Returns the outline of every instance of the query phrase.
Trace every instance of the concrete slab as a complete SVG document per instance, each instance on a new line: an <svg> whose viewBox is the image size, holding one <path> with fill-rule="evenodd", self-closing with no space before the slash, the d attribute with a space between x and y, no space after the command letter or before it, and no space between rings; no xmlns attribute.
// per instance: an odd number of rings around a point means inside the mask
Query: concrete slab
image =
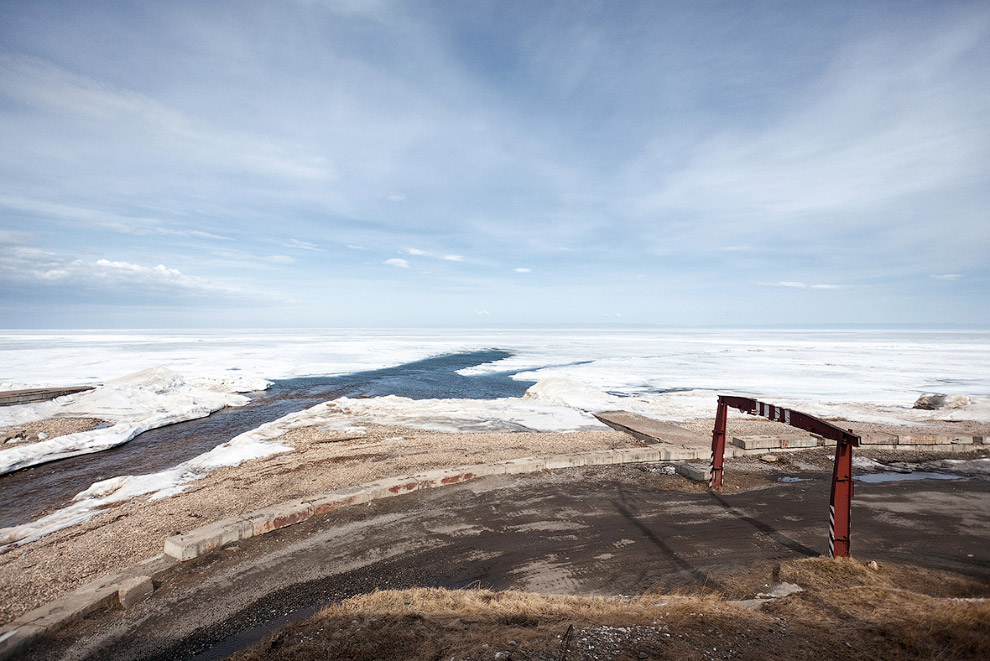
<svg viewBox="0 0 990 661"><path fill-rule="evenodd" d="M660 421L637 414L625 411L609 411L594 414L600 421L613 428L630 434L638 438L652 442L669 443L694 446L711 444L711 436L680 427L671 423Z"/></svg>
<svg viewBox="0 0 990 661"><path fill-rule="evenodd" d="M109 585L96 588L86 586L25 614L18 618L17 622L41 627L46 631L57 628L67 623L81 618L101 608L111 605L117 600L118 586L114 585Z"/></svg>
<svg viewBox="0 0 990 661"><path fill-rule="evenodd" d="M164 553L180 560L189 560L229 543L254 536L254 526L252 522L241 518L234 518L221 521L196 529L188 533L171 537L165 540Z"/></svg>
<svg viewBox="0 0 990 661"><path fill-rule="evenodd" d="M691 480L706 483L710 481L710 465L703 464L679 463L674 466L677 473Z"/></svg>
<svg viewBox="0 0 990 661"><path fill-rule="evenodd" d="M547 457L545 461L545 466L547 470L561 469L568 468L579 467L587 465L588 456L584 454L568 454L564 455L558 455Z"/></svg>
<svg viewBox="0 0 990 661"><path fill-rule="evenodd" d="M148 576L139 576L128 579L119 585L118 592L118 599L120 604L125 608L129 608L150 596L154 591L154 587L152 577Z"/></svg>
<svg viewBox="0 0 990 661"><path fill-rule="evenodd" d="M242 517L252 524L252 536L264 534L271 531L306 520L314 514L315 509L312 503L307 500L294 500L250 513Z"/></svg>
<svg viewBox="0 0 990 661"><path fill-rule="evenodd" d="M347 506L366 503L372 499L370 490L362 486L343 488L329 493L311 497L305 500L313 506L314 515L322 515Z"/></svg>
<svg viewBox="0 0 990 661"><path fill-rule="evenodd" d="M897 436L889 433L875 432L873 433L866 433L860 435L862 446L873 446L896 445L897 441ZM833 440L829 445L834 446L835 442Z"/></svg>
<svg viewBox="0 0 990 661"><path fill-rule="evenodd" d="M687 461L697 459L705 459L710 458L711 452L710 447L682 448L661 448L660 457L660 461L668 462Z"/></svg>
<svg viewBox="0 0 990 661"><path fill-rule="evenodd" d="M512 474L536 472L546 469L546 458L535 457L527 458L515 459L497 463L505 467L505 474Z"/></svg>
<svg viewBox="0 0 990 661"><path fill-rule="evenodd" d="M661 462L662 449L659 447L643 447L639 448L623 448L616 451L622 456L623 463L654 462Z"/></svg>
<svg viewBox="0 0 990 661"><path fill-rule="evenodd" d="M621 455L612 450L601 450L584 453L586 461L585 465L608 465L621 463L622 459Z"/></svg>
<svg viewBox="0 0 990 661"><path fill-rule="evenodd" d="M818 439L811 437L785 437L770 435L750 435L748 436L732 437L732 444L747 450L752 449L804 448L818 447Z"/></svg>
<svg viewBox="0 0 990 661"><path fill-rule="evenodd" d="M897 445L940 445L963 444L972 444L972 437L965 437L953 435L925 434L916 434L914 435L901 435L897 436Z"/></svg>
<svg viewBox="0 0 990 661"><path fill-rule="evenodd" d="M370 489L370 494L372 499L385 498L412 492L420 488L420 482L415 476L409 475L383 479L364 486Z"/></svg>

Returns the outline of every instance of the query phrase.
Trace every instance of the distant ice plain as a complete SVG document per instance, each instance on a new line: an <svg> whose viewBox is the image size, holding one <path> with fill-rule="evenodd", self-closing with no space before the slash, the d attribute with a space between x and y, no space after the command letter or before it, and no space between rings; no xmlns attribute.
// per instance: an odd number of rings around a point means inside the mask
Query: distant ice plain
<svg viewBox="0 0 990 661"><path fill-rule="evenodd" d="M909 406L924 392L990 397L990 331L858 330L684 330L648 329L514 330L363 329L291 330L0 331L0 389L97 383L161 365L180 373L185 379L240 380L338 375L395 365L442 354L496 348L514 353L513 357L467 370L463 373L512 372L515 378L536 381L549 377L567 378L603 391L620 395L699 390L745 393L773 399L874 404L884 406Z"/></svg>

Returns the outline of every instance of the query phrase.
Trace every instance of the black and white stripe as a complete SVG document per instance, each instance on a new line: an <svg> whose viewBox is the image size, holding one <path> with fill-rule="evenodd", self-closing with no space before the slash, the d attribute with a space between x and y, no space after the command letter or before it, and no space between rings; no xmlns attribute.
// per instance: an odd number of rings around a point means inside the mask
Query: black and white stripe
<svg viewBox="0 0 990 661"><path fill-rule="evenodd" d="M835 516L835 512L834 505L830 505L829 526L829 557L834 557L834 536Z"/></svg>

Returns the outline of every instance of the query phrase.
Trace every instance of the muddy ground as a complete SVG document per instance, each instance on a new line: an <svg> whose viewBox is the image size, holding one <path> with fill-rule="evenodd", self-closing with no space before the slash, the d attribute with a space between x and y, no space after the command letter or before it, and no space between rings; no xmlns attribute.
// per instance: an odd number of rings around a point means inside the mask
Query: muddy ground
<svg viewBox="0 0 990 661"><path fill-rule="evenodd" d="M745 599L763 589L767 566L819 556L827 549L830 457L824 450L788 455L788 463L771 465L754 460L733 460L726 474L729 488L718 495L679 476L664 475L642 466L596 467L520 476L498 476L355 507L240 543L176 567L161 578L154 596L129 611L107 610L63 630L24 658L123 659L221 658L259 639L287 621L310 615L323 605L378 589L425 587L513 589L549 594L606 595L682 592ZM852 551L858 559L946 570L975 580L968 596L990 596L990 519L990 480L967 479L855 485ZM809 481L781 483L778 478L797 476Z"/></svg>

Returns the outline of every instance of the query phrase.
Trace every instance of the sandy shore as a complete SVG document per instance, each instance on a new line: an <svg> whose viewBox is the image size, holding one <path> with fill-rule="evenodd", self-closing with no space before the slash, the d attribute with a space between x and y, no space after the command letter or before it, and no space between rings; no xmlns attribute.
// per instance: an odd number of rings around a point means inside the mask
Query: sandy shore
<svg viewBox="0 0 990 661"><path fill-rule="evenodd" d="M532 456L640 446L647 444L621 432L445 434L385 426L364 426L364 433L347 433L314 426L291 430L280 439L296 451L213 471L179 495L154 501L132 501L116 504L85 524L63 530L0 555L0 621L5 622L105 574L115 573L138 560L160 554L166 538L224 518L239 515L276 503L388 477L428 470ZM770 434L792 428L754 418L730 416L728 432L735 435ZM685 422L683 426L710 433L714 420L704 419ZM952 428L956 432L990 434L990 425L967 425L968 429ZM865 426L848 424L860 431Z"/></svg>

